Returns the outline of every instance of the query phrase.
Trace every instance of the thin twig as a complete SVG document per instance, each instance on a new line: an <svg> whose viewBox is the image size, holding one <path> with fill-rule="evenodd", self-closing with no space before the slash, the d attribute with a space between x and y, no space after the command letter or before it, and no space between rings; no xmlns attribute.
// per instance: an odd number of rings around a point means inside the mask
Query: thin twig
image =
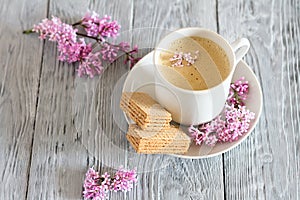
<svg viewBox="0 0 300 200"><path fill-rule="evenodd" d="M29 30L25 30L21 33L26 34L34 33L35 32L31 29L27 29Z"/></svg>
<svg viewBox="0 0 300 200"><path fill-rule="evenodd" d="M77 22L71 25L74 26L81 25L82 21L78 21L80 22Z"/></svg>
<svg viewBox="0 0 300 200"><path fill-rule="evenodd" d="M102 42L102 39L100 38L95 37L91 36L81 33L77 33L79 32L75 33L78 35L92 39L94 39L94 40Z"/></svg>

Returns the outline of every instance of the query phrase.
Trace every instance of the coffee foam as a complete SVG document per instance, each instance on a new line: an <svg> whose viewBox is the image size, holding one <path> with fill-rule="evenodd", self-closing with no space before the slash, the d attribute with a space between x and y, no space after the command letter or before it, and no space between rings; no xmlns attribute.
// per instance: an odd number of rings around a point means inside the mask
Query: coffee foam
<svg viewBox="0 0 300 200"><path fill-rule="evenodd" d="M160 70L164 77L171 83L179 87L184 89L195 90L201 90L213 87L220 83L228 76L229 72L229 61L224 50L212 41L204 38L196 37L186 37L177 40L171 43L169 49L161 52L160 56L160 60L159 64L161 65ZM183 52L185 53L190 52L193 56L196 51L199 52L197 56L198 57L193 65L189 66L183 60L183 67L171 67L172 63L170 59L174 54L176 52Z"/></svg>
<svg viewBox="0 0 300 200"><path fill-rule="evenodd" d="M163 65L160 68L160 72L161 70L162 74L168 74L168 78L167 80L176 86L182 88L192 90L195 86L187 79L180 73L173 68Z"/></svg>

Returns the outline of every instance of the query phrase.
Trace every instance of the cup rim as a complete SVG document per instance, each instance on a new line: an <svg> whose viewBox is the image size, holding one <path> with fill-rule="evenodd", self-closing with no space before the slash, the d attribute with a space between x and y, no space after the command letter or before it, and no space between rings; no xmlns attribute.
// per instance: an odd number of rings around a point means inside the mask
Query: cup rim
<svg viewBox="0 0 300 200"><path fill-rule="evenodd" d="M230 78L234 71L234 67L236 66L236 57L231 46L227 40L226 40L219 34L218 33L206 28L198 27L187 27L185 28L179 28L167 34L161 39L160 39L158 44L154 49L153 58L153 62L155 70L159 75L161 80L165 82L168 86L173 87L173 88L185 93L207 93L219 87ZM157 69L155 59L158 49L159 46L165 38L169 36L175 32L177 32L181 30L187 30L190 29L197 29L199 30L208 32L215 35L217 37L221 39L229 48L233 57L233 65L231 70L227 77L221 82L218 84L214 86L207 89L201 90L192 90L184 89L174 85L168 81L163 77L158 69Z"/></svg>

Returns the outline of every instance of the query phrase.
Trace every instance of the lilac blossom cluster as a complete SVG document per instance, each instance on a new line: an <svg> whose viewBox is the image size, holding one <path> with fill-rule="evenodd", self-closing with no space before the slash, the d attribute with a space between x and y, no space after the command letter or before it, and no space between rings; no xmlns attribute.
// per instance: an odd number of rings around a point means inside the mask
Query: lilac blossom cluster
<svg viewBox="0 0 300 200"><path fill-rule="evenodd" d="M249 86L247 81L244 81L244 76L231 84L229 96L225 105L224 112L220 115L210 122L205 124L200 125L196 128L192 126L189 127L189 132L191 136L197 145L205 144L212 146L219 142L232 142L238 140L243 134L247 132L250 126L250 122L255 118L255 114L247 109L243 101L244 99L245 101L249 92Z"/></svg>
<svg viewBox="0 0 300 200"><path fill-rule="evenodd" d="M244 77L242 77L240 78L230 85L230 90L228 100L227 99L228 104L237 106L238 105L244 106L245 105L243 101L247 99L247 96L249 92L249 85L247 80L246 82Z"/></svg>
<svg viewBox="0 0 300 200"><path fill-rule="evenodd" d="M83 26L88 36L98 37L99 36L103 38L104 39L108 37L112 37L114 38L118 36L118 33L121 27L117 22L118 21L111 21L111 17L106 15L104 17L100 18L100 16L95 12L91 12L93 13L87 13L83 18L81 21L81 23Z"/></svg>
<svg viewBox="0 0 300 200"><path fill-rule="evenodd" d="M52 19L44 19L31 30L25 31L23 32L26 33L36 32L40 34L39 39L45 39L48 37L50 41L57 42L58 46L59 55L58 59L61 61L65 61L69 63L79 62L77 72L80 77L86 75L92 78L93 77L102 73L104 69L103 64L103 60L111 63L115 61L120 52L126 53L126 58L125 63L130 62L131 67L140 59L135 57L136 56L138 49L136 45L131 51L130 44L124 41L118 44L112 44L107 41L108 38L115 38L119 35L120 25L115 21L111 21L111 17L106 15L104 17L100 18L98 14L94 12L91 13L88 13L78 22L71 25L64 23L58 18L53 16ZM86 33L79 33L77 26L82 26ZM96 43L86 43L85 38L93 39ZM94 48L95 44L100 45L100 50L95 52Z"/></svg>
<svg viewBox="0 0 300 200"><path fill-rule="evenodd" d="M170 60L172 63L171 67L183 67L184 65L183 66L183 61L186 61L187 65L188 66L189 66L195 63L196 59L197 59L197 55L199 52L200 51L196 51L194 56L189 52L185 53L181 52L175 52L173 56L173 57L170 58Z"/></svg>
<svg viewBox="0 0 300 200"><path fill-rule="evenodd" d="M138 181L137 180L136 176L136 171L134 170L126 170L121 167L120 167L113 177L109 177L111 176L106 172L102 175L101 175L92 168L89 169L86 174L86 178L85 178L83 187L84 187L83 195L84 199L101 200L108 199L109 197L109 192L113 191L114 192L119 192L117 191L125 192L129 191L133 188L133 184Z"/></svg>

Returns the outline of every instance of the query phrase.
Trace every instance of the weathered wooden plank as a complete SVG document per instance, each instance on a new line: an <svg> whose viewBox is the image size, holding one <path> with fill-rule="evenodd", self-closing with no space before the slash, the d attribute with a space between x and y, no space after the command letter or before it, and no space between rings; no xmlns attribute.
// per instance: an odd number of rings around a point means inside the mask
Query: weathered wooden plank
<svg viewBox="0 0 300 200"><path fill-rule="evenodd" d="M46 16L47 7L47 3L35 0L31 1L9 1L5 0L1 1L0 14L0 42L1 46L0 51L0 162L0 199L25 199L27 190L30 161L32 139L34 128L34 124L38 86L42 54L42 43L35 38L28 36L22 35L22 30L28 28L39 19Z"/></svg>
<svg viewBox="0 0 300 200"><path fill-rule="evenodd" d="M231 41L239 36L248 37L252 46L246 58L246 60L253 69L261 82L265 104L263 110L260 122L255 130L247 140L241 145L235 149L225 154L224 161L226 199L300 199L299 168L300 164L299 157L300 146L299 135L300 129L299 94L300 90L299 77L299 12L299 1L287 1L283 2L271 1L219 1L219 21L220 33L226 37Z"/></svg>
<svg viewBox="0 0 300 200"><path fill-rule="evenodd" d="M223 199L223 185L222 156L208 159L198 160L190 160L175 158L168 156L162 156L154 155L150 156L142 155L138 156L131 153L128 156L128 167L138 166L138 172L145 172L140 174L140 180L135 191L129 194L129 199ZM216 5L214 1L196 1L191 0L187 1L134 1L133 43L138 45L143 48L154 48L158 41L168 32L183 27L193 26L204 27L217 31L216 10Z"/></svg>
<svg viewBox="0 0 300 200"><path fill-rule="evenodd" d="M82 195L82 185L85 173L88 168L93 165L97 168L112 171L112 169L124 164L126 158L123 150L117 151L120 141L126 145L124 135L114 123L111 112L110 96L119 76L123 75L128 69L128 67L119 63L112 66L104 72L101 78L92 79L75 77L74 66L63 64L57 61L57 55L56 46L50 42L46 42L45 48L44 61L42 67L39 103L38 101L36 128L33 147L32 166L30 170L30 183L28 199L80 199ZM131 1L90 1L92 2L68 0L70 1L50 1L50 15L55 15L60 17L69 23L73 22L83 16L88 9L97 11L100 15L111 14L114 19L118 20L125 29L129 28L128 16L130 19ZM113 199L123 199L123 194L114 194Z"/></svg>

